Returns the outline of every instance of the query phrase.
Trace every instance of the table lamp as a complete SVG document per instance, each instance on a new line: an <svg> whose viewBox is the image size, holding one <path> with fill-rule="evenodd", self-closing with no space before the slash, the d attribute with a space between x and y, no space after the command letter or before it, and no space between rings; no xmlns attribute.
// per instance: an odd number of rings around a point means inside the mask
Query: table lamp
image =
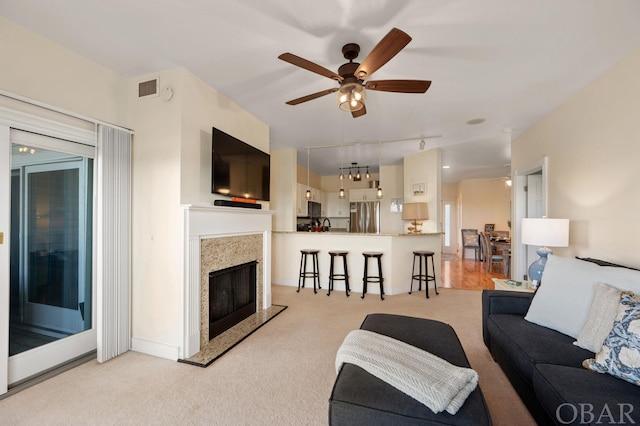
<svg viewBox="0 0 640 426"><path fill-rule="evenodd" d="M534 287L540 283L548 255L553 253L549 246L554 247L567 247L569 240L569 219L533 218L522 218L521 239L522 244L537 246L541 246L537 251L539 258L530 264L528 271L528 276Z"/></svg>
<svg viewBox="0 0 640 426"><path fill-rule="evenodd" d="M421 202L423 203L417 202L419 203L406 203L403 205L402 220L411 220L411 226L408 227L408 234L421 234L422 232L420 228L422 225L422 220L428 219L428 207L427 203Z"/></svg>

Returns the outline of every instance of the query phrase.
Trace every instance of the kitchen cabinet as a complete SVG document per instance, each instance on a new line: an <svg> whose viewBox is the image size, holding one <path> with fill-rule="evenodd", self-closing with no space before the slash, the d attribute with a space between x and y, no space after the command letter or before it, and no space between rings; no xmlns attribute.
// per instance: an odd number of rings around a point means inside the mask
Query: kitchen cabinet
<svg viewBox="0 0 640 426"><path fill-rule="evenodd" d="M331 218L344 217L349 217L349 201L347 198L339 199L339 192L332 192L327 194L327 201L326 216Z"/></svg>
<svg viewBox="0 0 640 426"><path fill-rule="evenodd" d="M377 188L367 188L363 189L353 189L349 190L349 201L353 202L362 201L373 201L378 200L377 195Z"/></svg>

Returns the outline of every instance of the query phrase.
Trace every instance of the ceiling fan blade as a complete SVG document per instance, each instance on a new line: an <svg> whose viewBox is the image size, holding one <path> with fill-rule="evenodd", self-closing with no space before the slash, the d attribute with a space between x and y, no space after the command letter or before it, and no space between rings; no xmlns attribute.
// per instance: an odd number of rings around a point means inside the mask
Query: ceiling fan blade
<svg viewBox="0 0 640 426"><path fill-rule="evenodd" d="M371 76L374 72L385 64L405 47L411 41L411 37L400 29L393 28L374 48L358 67L354 75L361 80Z"/></svg>
<svg viewBox="0 0 640 426"><path fill-rule="evenodd" d="M307 70L318 74L338 81L342 81L343 79L341 76L330 70L321 66L310 61L290 53L284 53L277 57L284 61Z"/></svg>
<svg viewBox="0 0 640 426"><path fill-rule="evenodd" d="M425 93L431 85L431 81L419 80L376 80L366 82L365 87L366 89L380 91L404 93Z"/></svg>
<svg viewBox="0 0 640 426"><path fill-rule="evenodd" d="M366 107L364 104L363 107L360 109L356 111L352 111L352 114L353 118L357 118L362 116L366 114Z"/></svg>
<svg viewBox="0 0 640 426"><path fill-rule="evenodd" d="M339 89L337 88L333 88L331 89L323 90L323 91L304 96L293 100L286 102L286 104L291 105L295 105L315 99L335 92Z"/></svg>

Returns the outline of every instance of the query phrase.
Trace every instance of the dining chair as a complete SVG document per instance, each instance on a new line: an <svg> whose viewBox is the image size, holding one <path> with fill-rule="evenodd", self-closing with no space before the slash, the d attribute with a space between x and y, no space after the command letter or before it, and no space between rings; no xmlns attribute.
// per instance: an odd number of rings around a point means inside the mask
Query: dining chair
<svg viewBox="0 0 640 426"><path fill-rule="evenodd" d="M482 260L480 252L481 249L480 244L479 234L477 229L461 229L462 237L462 257L464 260L465 249L474 249L474 260Z"/></svg>
<svg viewBox="0 0 640 426"><path fill-rule="evenodd" d="M491 273L492 269L494 263L499 264L503 264L504 260L503 256L493 252L493 248L491 242L489 238L485 233L481 233L480 238L482 243L484 255L484 260L486 264L487 271Z"/></svg>
<svg viewBox="0 0 640 426"><path fill-rule="evenodd" d="M504 276L509 279L510 273L510 268L511 258L510 249L504 249L502 254L503 258L503 268Z"/></svg>

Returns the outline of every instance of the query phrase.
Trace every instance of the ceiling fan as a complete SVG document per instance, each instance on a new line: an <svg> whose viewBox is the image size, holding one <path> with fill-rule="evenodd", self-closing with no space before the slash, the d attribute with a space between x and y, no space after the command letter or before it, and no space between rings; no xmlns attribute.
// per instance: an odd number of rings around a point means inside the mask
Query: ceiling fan
<svg viewBox="0 0 640 426"><path fill-rule="evenodd" d="M284 61L331 79L338 81L341 85L337 88L332 88L285 102L290 105L296 105L336 92L339 106L342 110L351 112L354 119L366 114L366 89L372 90L401 93L425 93L432 81L422 80L370 80L365 82L373 73L385 64L404 48L411 40L411 36L394 27L373 49L361 63L353 62L360 52L360 46L354 43L350 43L343 46L342 51L343 55L349 62L340 66L337 73L305 59L290 53L284 53L277 57Z"/></svg>

